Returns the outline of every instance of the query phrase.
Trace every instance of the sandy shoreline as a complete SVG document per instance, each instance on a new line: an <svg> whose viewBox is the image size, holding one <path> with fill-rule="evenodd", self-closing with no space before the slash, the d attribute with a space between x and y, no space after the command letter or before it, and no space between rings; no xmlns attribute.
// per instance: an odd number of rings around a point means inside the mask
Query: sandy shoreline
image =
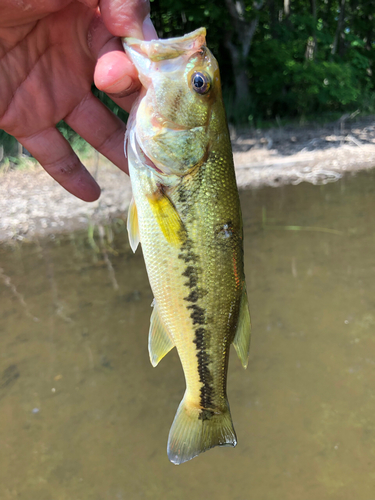
<svg viewBox="0 0 375 500"><path fill-rule="evenodd" d="M297 184L304 181L316 184L336 181L345 173L371 168L375 166L375 118L369 118L360 122L344 126L339 122L323 127L293 127L277 128L266 131L258 130L239 133L231 132L237 179L239 188L260 187L266 185L277 186L288 183ZM0 242L16 240L31 240L38 237L86 228L90 224L109 223L116 217L125 217L131 198L131 185L128 177L101 156L97 163L94 155L84 162L95 176L102 189L102 194L99 200L93 203L86 203L70 195L48 176L40 166L24 171L13 171L0 174Z"/></svg>

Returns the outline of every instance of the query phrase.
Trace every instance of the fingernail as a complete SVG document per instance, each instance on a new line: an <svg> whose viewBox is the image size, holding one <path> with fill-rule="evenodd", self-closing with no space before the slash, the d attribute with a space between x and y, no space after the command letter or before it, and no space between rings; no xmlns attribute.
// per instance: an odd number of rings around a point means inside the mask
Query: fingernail
<svg viewBox="0 0 375 500"><path fill-rule="evenodd" d="M108 86L104 89L100 89L103 90L107 93L116 93L130 90L133 84L133 80L130 76L126 75L124 75L124 76L112 84L112 85Z"/></svg>
<svg viewBox="0 0 375 500"><path fill-rule="evenodd" d="M150 15L148 15L145 19L143 23L143 27L142 27L144 39L147 41L154 40L158 39L158 36L154 26L151 20Z"/></svg>

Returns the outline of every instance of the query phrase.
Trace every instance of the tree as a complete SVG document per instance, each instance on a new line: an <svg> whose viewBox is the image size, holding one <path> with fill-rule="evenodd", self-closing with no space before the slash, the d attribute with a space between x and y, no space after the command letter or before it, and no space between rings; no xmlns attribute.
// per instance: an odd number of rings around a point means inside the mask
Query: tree
<svg viewBox="0 0 375 500"><path fill-rule="evenodd" d="M259 11L263 8L264 4L263 0L258 3L254 1L251 7L246 7L244 0L224 0L227 7L233 23L232 27L225 32L225 44L231 56L235 81L236 97L237 104L246 103L250 102L249 80L247 72L248 64L248 57L255 32L259 22Z"/></svg>

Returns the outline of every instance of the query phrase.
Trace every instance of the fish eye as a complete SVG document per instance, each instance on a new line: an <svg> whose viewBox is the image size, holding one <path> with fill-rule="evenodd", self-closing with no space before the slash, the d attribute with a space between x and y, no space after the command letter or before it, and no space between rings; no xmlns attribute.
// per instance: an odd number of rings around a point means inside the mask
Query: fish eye
<svg viewBox="0 0 375 500"><path fill-rule="evenodd" d="M205 72L201 72L197 71L198 72L194 72L191 79L191 83L193 88L197 93L201 94L205 94L210 90L211 84L211 80L209 76Z"/></svg>

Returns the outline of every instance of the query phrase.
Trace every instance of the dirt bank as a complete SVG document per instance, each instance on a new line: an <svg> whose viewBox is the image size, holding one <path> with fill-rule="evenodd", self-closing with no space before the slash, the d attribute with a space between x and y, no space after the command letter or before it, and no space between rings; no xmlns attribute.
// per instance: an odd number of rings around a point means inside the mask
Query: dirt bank
<svg viewBox="0 0 375 500"><path fill-rule="evenodd" d="M288 183L296 184L305 181L317 184L335 181L346 172L372 168L375 164L375 119L371 118L355 123L340 121L325 127L287 127L271 129L267 131L258 130L242 132L231 131L238 184L240 188L268 185L275 186ZM25 171L0 172L0 241L9 241L13 239L32 239L37 236L63 232L87 227L89 223L99 223L108 222L115 217L124 216L131 198L131 187L128 177L102 157L96 158L94 153L85 163L102 187L102 194L99 200L93 203L82 202L65 191L46 174L41 167L37 166Z"/></svg>

